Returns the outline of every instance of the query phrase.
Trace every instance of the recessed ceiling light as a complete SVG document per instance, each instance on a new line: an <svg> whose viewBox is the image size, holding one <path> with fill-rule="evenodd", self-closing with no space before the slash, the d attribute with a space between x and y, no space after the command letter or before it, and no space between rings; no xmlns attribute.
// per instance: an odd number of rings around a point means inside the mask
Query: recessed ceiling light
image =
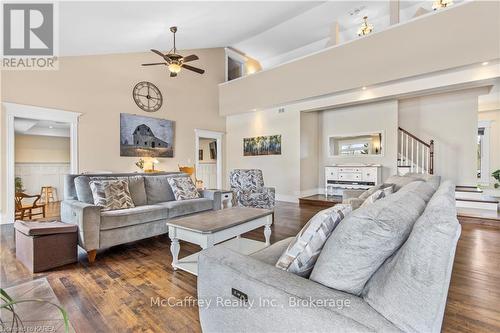
<svg viewBox="0 0 500 333"><path fill-rule="evenodd" d="M364 86L363 85L362 90L366 90L367 88L368 87Z"/></svg>
<svg viewBox="0 0 500 333"><path fill-rule="evenodd" d="M486 61L481 64L484 66L485 66L489 64L490 63Z"/></svg>
<svg viewBox="0 0 500 333"><path fill-rule="evenodd" d="M53 129L53 128L52 124L50 127L49 125L49 129Z"/></svg>

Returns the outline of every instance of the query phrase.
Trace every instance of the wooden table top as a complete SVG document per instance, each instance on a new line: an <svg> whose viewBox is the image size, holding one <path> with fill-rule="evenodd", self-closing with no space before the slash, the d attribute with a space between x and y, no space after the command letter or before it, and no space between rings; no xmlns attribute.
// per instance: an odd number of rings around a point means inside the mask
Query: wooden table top
<svg viewBox="0 0 500 333"><path fill-rule="evenodd" d="M170 220L166 223L169 226L185 229L201 233L212 233L254 220L265 216L272 215L273 211L266 209L243 207L234 207L230 208L193 214L188 216L181 217Z"/></svg>

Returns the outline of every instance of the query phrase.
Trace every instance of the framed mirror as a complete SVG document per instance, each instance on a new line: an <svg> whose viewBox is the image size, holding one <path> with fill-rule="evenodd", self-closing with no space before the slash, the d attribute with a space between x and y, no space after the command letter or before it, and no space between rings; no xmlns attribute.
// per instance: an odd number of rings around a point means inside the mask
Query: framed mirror
<svg viewBox="0 0 500 333"><path fill-rule="evenodd" d="M383 155L383 131L374 131L376 132L360 133L351 135L333 136L329 136L328 142L329 150L329 157L350 157Z"/></svg>

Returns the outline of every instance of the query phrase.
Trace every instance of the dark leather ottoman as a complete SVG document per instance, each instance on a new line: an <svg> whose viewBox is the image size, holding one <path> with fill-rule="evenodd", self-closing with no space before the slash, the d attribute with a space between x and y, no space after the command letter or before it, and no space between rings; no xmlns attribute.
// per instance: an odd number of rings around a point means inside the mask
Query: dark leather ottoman
<svg viewBox="0 0 500 333"><path fill-rule="evenodd" d="M16 221L14 225L15 230L16 252L16 257L33 273L44 271L56 267L75 262L78 260L77 253L77 226L60 222L38 222Z"/></svg>

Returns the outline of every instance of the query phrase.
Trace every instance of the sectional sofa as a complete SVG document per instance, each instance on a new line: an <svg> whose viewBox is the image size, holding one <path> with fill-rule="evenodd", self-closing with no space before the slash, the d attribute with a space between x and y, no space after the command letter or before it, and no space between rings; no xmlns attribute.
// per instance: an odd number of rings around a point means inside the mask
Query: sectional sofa
<svg viewBox="0 0 500 333"><path fill-rule="evenodd" d="M156 173L87 174L74 174L66 175L64 187L64 199L61 204L61 218L63 222L79 225L79 245L87 251L90 263L95 260L96 250L163 234L167 232L166 220L180 216L210 210L221 209L221 199L220 192L212 191L200 191L202 197L195 199L176 201L172 190L167 180L170 177L188 177L187 174L175 172L169 173ZM135 207L126 209L102 211L100 207L95 206L89 182L93 180L109 180L111 179L122 179L127 180L131 196Z"/></svg>
<svg viewBox="0 0 500 333"><path fill-rule="evenodd" d="M287 238L249 256L239 254L222 247L214 247L200 254L198 272L198 297L208 305L200 306L200 319L203 332L431 332L440 332L445 308L456 247L461 228L457 218L454 198L455 186L450 181L439 182L439 178L421 179L396 179L407 183L396 192L367 206L354 210L343 219L327 240L309 278L300 277L274 266L293 238ZM402 242L395 250L387 253L373 248L374 244L383 248L393 242L392 238L399 238ZM358 247L346 257L347 243ZM402 224L409 226L403 231L398 227ZM377 224L376 233L370 228ZM344 291L353 286L353 291Z"/></svg>

